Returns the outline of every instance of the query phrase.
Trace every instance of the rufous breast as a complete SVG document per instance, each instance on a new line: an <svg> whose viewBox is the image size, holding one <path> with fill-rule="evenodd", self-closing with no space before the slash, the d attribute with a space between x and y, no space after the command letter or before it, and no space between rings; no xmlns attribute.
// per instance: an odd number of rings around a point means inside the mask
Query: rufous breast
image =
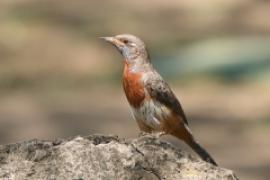
<svg viewBox="0 0 270 180"><path fill-rule="evenodd" d="M124 70L123 75L123 86L127 99L130 104L131 105L136 108L137 107L139 107L142 103L144 101L145 95L143 84L141 80L142 76L142 73L140 72L132 72L129 68L129 67L128 63L125 62Z"/></svg>

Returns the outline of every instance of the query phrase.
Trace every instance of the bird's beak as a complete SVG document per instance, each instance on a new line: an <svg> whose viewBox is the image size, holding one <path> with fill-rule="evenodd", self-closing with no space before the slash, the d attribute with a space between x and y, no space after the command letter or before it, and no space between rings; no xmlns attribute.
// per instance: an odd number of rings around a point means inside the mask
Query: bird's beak
<svg viewBox="0 0 270 180"><path fill-rule="evenodd" d="M112 42L114 41L114 37L99 37L100 39L104 39L105 41L113 43Z"/></svg>
<svg viewBox="0 0 270 180"><path fill-rule="evenodd" d="M100 37L100 38L105 40L105 41L109 42L118 47L124 44L119 40L114 37Z"/></svg>

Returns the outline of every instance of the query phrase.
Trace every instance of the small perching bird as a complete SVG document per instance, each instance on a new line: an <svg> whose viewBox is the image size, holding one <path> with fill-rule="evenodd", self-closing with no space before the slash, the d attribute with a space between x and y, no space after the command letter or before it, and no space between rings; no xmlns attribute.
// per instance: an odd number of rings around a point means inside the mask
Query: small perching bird
<svg viewBox="0 0 270 180"><path fill-rule="evenodd" d="M124 57L123 87L128 101L131 107L133 115L136 120L141 131L148 133L152 133L169 134L182 140L188 144L204 161L212 163L213 165L217 165L217 164L204 148L196 141L190 129L189 130L187 119L179 102L167 83L163 79L159 73L154 69L150 61L144 42L137 37L129 34L122 34L112 37L101 37L104 39L114 45Z"/></svg>

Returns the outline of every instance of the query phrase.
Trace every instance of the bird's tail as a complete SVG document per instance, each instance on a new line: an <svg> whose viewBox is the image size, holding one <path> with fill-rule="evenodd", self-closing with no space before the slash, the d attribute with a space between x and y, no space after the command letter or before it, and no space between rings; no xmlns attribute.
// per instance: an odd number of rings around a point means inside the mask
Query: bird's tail
<svg viewBox="0 0 270 180"><path fill-rule="evenodd" d="M172 134L180 139L185 141L201 158L205 161L210 163L216 166L217 166L217 163L215 161L205 149L195 140L193 136L191 131L190 130L187 125L183 125L182 128L177 131L174 131Z"/></svg>
<svg viewBox="0 0 270 180"><path fill-rule="evenodd" d="M217 163L215 161L210 155L199 143L194 140L188 143L193 150L205 161L210 163L216 166L217 166Z"/></svg>

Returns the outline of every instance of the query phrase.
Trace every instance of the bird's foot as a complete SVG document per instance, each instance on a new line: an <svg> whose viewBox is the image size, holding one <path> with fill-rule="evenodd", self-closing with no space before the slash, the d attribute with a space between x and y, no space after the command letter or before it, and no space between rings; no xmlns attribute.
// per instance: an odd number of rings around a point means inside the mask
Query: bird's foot
<svg viewBox="0 0 270 180"><path fill-rule="evenodd" d="M159 138L164 135L165 135L167 134L163 131L159 132L155 132L151 134L156 138Z"/></svg>
<svg viewBox="0 0 270 180"><path fill-rule="evenodd" d="M151 134L146 132L141 131L141 133L140 131L138 137L142 137L143 136Z"/></svg>
<svg viewBox="0 0 270 180"><path fill-rule="evenodd" d="M150 132L152 133L144 132L140 132L138 136L139 137L145 136L148 135L153 136L155 138L159 138L164 135L165 135L167 134L163 131L161 132Z"/></svg>

